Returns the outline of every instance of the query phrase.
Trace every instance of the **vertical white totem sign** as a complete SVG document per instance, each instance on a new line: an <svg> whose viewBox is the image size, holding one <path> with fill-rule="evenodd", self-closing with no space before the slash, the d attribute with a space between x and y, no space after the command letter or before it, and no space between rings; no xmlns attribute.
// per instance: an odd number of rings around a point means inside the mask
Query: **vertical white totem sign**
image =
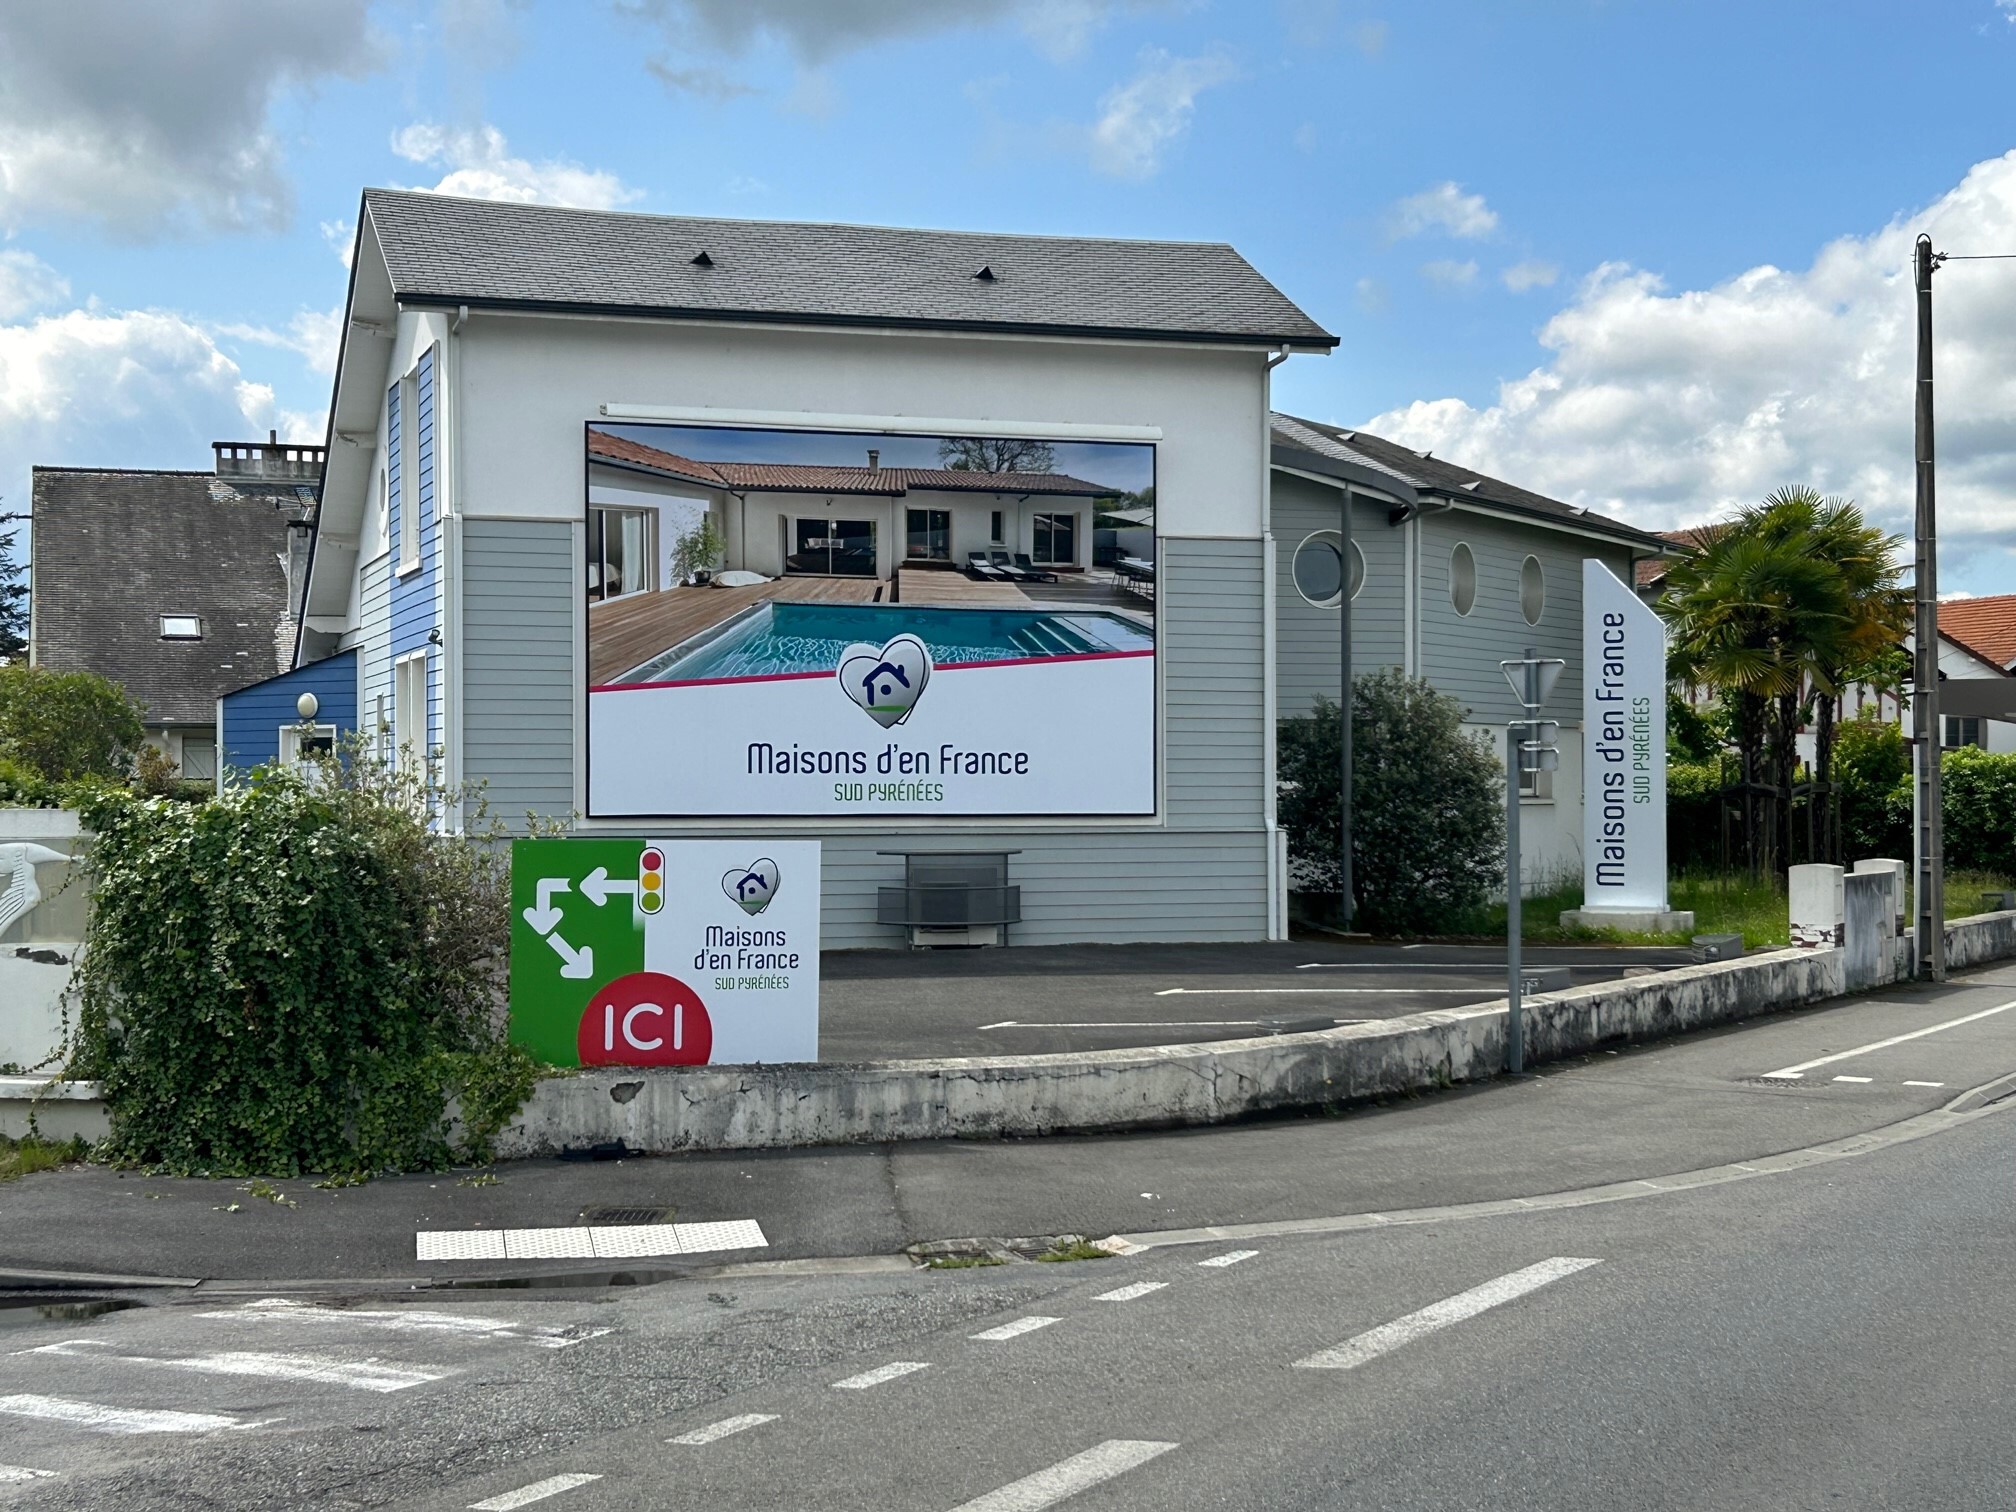
<svg viewBox="0 0 2016 1512"><path fill-rule="evenodd" d="M1584 924L1635 929L1692 929L1692 914L1675 914L1668 907L1666 819L1666 638L1662 619L1602 561L1588 557L1583 563L1584 761L1583 802Z"/></svg>

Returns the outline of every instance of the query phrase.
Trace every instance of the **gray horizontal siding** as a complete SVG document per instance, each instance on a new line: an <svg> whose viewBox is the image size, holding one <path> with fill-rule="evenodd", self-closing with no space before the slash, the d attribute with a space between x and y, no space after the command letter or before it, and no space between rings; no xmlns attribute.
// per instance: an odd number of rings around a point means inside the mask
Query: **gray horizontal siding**
<svg viewBox="0 0 2016 1512"><path fill-rule="evenodd" d="M1518 712L1498 663L1532 646L1567 663L1545 711L1565 723L1578 722L1581 710L1581 570L1585 555L1610 561L1629 581L1629 553L1594 540L1463 512L1430 513L1421 519L1421 671L1437 686L1462 700L1478 722L1500 723ZM1450 554L1459 540L1470 546L1476 562L1477 592L1471 615L1458 617L1449 599ZM1546 601L1540 623L1529 626L1522 613L1519 600L1521 564L1529 553L1540 560L1546 580Z"/></svg>
<svg viewBox="0 0 2016 1512"><path fill-rule="evenodd" d="M463 770L466 780L486 782L491 809L516 828L528 812L565 818L573 812L574 608L580 589L573 567L572 528L564 522L469 520L463 522Z"/></svg>
<svg viewBox="0 0 2016 1512"><path fill-rule="evenodd" d="M1293 573L1294 554L1309 534L1339 529L1343 491L1277 474L1273 481L1271 519L1275 545L1278 686L1277 706L1283 718L1307 714L1319 694L1336 701L1340 687L1339 612L1310 604L1296 589ZM1405 540L1401 528L1389 525L1386 504L1360 500L1353 505L1352 538L1364 555L1367 576L1352 605L1353 663L1356 674L1404 663Z"/></svg>
<svg viewBox="0 0 2016 1512"><path fill-rule="evenodd" d="M1024 921L1010 936L1020 944L1261 939L1267 926L1261 547L1259 541L1163 541L1161 601L1167 826L827 833L823 839L823 939L828 948L901 947L908 937L875 921L877 887L902 881L901 849L1015 850L1010 878L1022 887ZM575 581L569 526L558 523L467 520L463 536L463 770L469 779L486 781L493 810L514 822L528 810L564 817L572 809ZM664 836L761 836L762 826L724 824L704 831L685 828Z"/></svg>

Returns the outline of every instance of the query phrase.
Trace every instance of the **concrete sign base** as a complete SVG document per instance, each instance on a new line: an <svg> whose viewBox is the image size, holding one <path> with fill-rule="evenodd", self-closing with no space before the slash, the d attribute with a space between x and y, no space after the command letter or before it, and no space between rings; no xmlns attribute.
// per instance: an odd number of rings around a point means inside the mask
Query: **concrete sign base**
<svg viewBox="0 0 2016 1512"><path fill-rule="evenodd" d="M1695 914L1689 910L1614 908L1586 908L1564 911L1559 915L1562 928L1612 929L1631 932L1676 933L1692 934L1695 926Z"/></svg>

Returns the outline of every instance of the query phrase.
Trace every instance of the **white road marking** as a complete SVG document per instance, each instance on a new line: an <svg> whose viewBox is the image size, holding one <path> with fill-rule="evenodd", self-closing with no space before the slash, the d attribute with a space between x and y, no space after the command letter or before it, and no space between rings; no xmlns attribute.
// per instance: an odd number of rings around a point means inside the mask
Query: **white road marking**
<svg viewBox="0 0 2016 1512"><path fill-rule="evenodd" d="M0 1396L0 1414L57 1422L94 1431L124 1434L170 1433L200 1433L224 1430L239 1430L262 1426L262 1422L248 1422L223 1414L117 1408L94 1403L34 1394Z"/></svg>
<svg viewBox="0 0 2016 1512"><path fill-rule="evenodd" d="M1133 1300L1165 1288L1170 1283L1143 1281L1124 1286L1096 1296L1092 1300L1118 1302Z"/></svg>
<svg viewBox="0 0 2016 1512"><path fill-rule="evenodd" d="M1180 987L1160 990L1154 996L1185 995L1224 995L1343 994L1386 995L1462 994L1490 997L1494 989L1488 986L1466 987L1371 987L1337 986L1333 987L1276 987L1233 989L1189 989Z"/></svg>
<svg viewBox="0 0 2016 1512"><path fill-rule="evenodd" d="M425 1369L414 1366L381 1364L375 1361L353 1362L310 1356L229 1351L208 1355L181 1357L155 1357L104 1353L96 1340L63 1341L23 1352L89 1358L131 1365L154 1366L203 1374L259 1377L324 1384L387 1393L433 1382L457 1372L451 1369Z"/></svg>
<svg viewBox="0 0 2016 1512"><path fill-rule="evenodd" d="M928 1363L920 1362L896 1361L852 1377L833 1383L833 1389L862 1390L929 1368Z"/></svg>
<svg viewBox="0 0 2016 1512"><path fill-rule="evenodd" d="M1902 1085L1914 1087L1935 1088L1943 1088L1946 1083L1937 1081L1905 1080Z"/></svg>
<svg viewBox="0 0 2016 1512"><path fill-rule="evenodd" d="M536 1346L555 1349L567 1348L611 1332L607 1327L567 1327L511 1323L497 1318L416 1309L374 1310L334 1308L286 1299L261 1299L236 1308L199 1313L203 1319L248 1322L316 1322L395 1331L434 1332L528 1342Z"/></svg>
<svg viewBox="0 0 2016 1512"><path fill-rule="evenodd" d="M2011 1010L2016 1008L2015 1000L1991 1008L1868 1044L1817 1058L1775 1071L1764 1073L1768 1078L1795 1079L1806 1071L1924 1037Z"/></svg>
<svg viewBox="0 0 2016 1512"><path fill-rule="evenodd" d="M454 1231L421 1231L416 1234L416 1258L423 1261L531 1259L626 1259L675 1256L735 1249L768 1247L766 1236L754 1219L717 1222Z"/></svg>
<svg viewBox="0 0 2016 1512"><path fill-rule="evenodd" d="M4 1464L0 1464L0 1484L19 1483L53 1476L55 1472Z"/></svg>
<svg viewBox="0 0 2016 1512"><path fill-rule="evenodd" d="M1061 1320L1051 1317L1033 1315L1024 1317L968 1337L977 1341L1004 1341L1051 1325Z"/></svg>
<svg viewBox="0 0 2016 1512"><path fill-rule="evenodd" d="M777 1420L777 1415L754 1413L731 1417L668 1440L669 1443L694 1446L707 1445L721 1439Z"/></svg>
<svg viewBox="0 0 2016 1512"><path fill-rule="evenodd" d="M585 1473L565 1473L532 1483L515 1491L505 1493L470 1504L470 1512L512 1512L517 1509L603 1478L599 1474Z"/></svg>
<svg viewBox="0 0 2016 1512"><path fill-rule="evenodd" d="M1873 1082L1874 1078L1862 1076L1838 1075L1832 1079L1836 1082L1866 1084Z"/></svg>
<svg viewBox="0 0 2016 1512"><path fill-rule="evenodd" d="M1103 1029L1183 1029L1209 1027L1256 1027L1263 1021L1256 1019L1240 1020L1118 1021L1054 1023L1044 1022L1004 1021L978 1026L981 1031L990 1030L1028 1028ZM1364 1022L1356 1019L1339 1019L1338 1023Z"/></svg>
<svg viewBox="0 0 2016 1512"><path fill-rule="evenodd" d="M1466 1320L1601 1262L1596 1258L1556 1257L1508 1274L1452 1296L1392 1322L1360 1334L1339 1345L1294 1362L1296 1368L1327 1369L1352 1369L1434 1331Z"/></svg>
<svg viewBox="0 0 2016 1512"><path fill-rule="evenodd" d="M1197 1262L1198 1266L1210 1268L1228 1267L1257 1256L1260 1252L1256 1250L1236 1250Z"/></svg>
<svg viewBox="0 0 2016 1512"><path fill-rule="evenodd" d="M953 1512L1041 1512L1066 1499L1142 1465L1179 1446L1172 1442L1110 1440L958 1506Z"/></svg>

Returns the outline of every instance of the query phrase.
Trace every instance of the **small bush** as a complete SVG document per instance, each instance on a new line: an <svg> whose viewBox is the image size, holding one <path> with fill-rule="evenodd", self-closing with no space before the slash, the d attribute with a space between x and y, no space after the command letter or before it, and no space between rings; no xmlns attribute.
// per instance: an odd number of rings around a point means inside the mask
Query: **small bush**
<svg viewBox="0 0 2016 1512"><path fill-rule="evenodd" d="M1667 827L1669 868L1712 867L1721 861L1721 831L1725 784L1724 765L1719 758L1706 761L1669 760L1667 771Z"/></svg>
<svg viewBox="0 0 2016 1512"><path fill-rule="evenodd" d="M1418 934L1441 930L1481 904L1504 880L1504 768L1486 743L1463 732L1463 705L1421 680L1387 669L1357 678L1354 685L1352 851L1357 921L1366 929L1389 934ZM1341 879L1338 775L1342 729L1338 705L1320 698L1311 716L1282 721L1279 743L1279 818L1289 837L1290 854L1314 890L1337 891Z"/></svg>
<svg viewBox="0 0 2016 1512"><path fill-rule="evenodd" d="M0 758L15 763L47 782L58 783L86 777L123 781L145 739L141 708L117 684L90 672L57 672L21 662L0 667Z"/></svg>
<svg viewBox="0 0 2016 1512"><path fill-rule="evenodd" d="M1900 825L1891 798L1900 783L1908 783L1911 761L1902 729L1894 720L1877 719L1872 711L1839 726L1832 769L1840 806L1844 854L1849 862L1872 857L1908 858L1911 852L1908 791Z"/></svg>
<svg viewBox="0 0 2016 1512"><path fill-rule="evenodd" d="M1942 768L1943 847L1947 872L1977 871L2007 876L2016 872L2016 754L1997 754L1969 748L1945 752ZM1904 813L1909 816L1909 775L1904 778Z"/></svg>
<svg viewBox="0 0 2016 1512"><path fill-rule="evenodd" d="M251 783L199 804L103 792L85 804L83 820L97 836L89 861L95 903L76 979L78 1018L69 1074L103 1079L114 1129L107 1153L117 1160L209 1174L292 1176L304 1171L416 1169L487 1157L487 1141L529 1092L533 1065L502 1038L502 971L508 939L508 848L481 837L439 835L425 819L439 797L353 753L307 777L264 768ZM453 1146L447 1109L458 1101L466 1137Z"/></svg>
<svg viewBox="0 0 2016 1512"><path fill-rule="evenodd" d="M0 807L48 807L53 797L52 785L21 763L0 756Z"/></svg>

